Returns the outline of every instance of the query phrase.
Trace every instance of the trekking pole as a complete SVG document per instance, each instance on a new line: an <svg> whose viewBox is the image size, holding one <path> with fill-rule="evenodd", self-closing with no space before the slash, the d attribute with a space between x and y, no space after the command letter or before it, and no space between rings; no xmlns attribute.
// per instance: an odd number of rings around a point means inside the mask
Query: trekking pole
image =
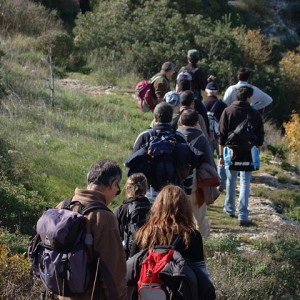
<svg viewBox="0 0 300 300"><path fill-rule="evenodd" d="M94 282L93 284L93 288L91 296L91 300L93 300L93 298L95 290L96 282L99 269L100 260L99 256L97 260L97 265L96 269Z"/></svg>

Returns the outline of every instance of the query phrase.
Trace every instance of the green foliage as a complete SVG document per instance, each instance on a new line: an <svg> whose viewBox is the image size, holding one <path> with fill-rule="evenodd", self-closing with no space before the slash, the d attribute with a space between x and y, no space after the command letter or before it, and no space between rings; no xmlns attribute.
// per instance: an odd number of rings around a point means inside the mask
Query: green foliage
<svg viewBox="0 0 300 300"><path fill-rule="evenodd" d="M211 248L211 245L215 242L208 240L205 244L205 249L209 247L207 262L207 266L211 277L216 287L217 299L242 299L253 299L296 299L300 291L299 278L299 267L300 243L298 238L299 232L296 228L294 232L290 229L284 228L275 236L268 236L268 238L259 238L241 242L237 245L235 251L225 251L218 251L218 246ZM242 251L243 247L247 247L248 251Z"/></svg>
<svg viewBox="0 0 300 300"><path fill-rule="evenodd" d="M42 185L39 185L36 175L30 171L28 161L17 151L9 149L10 148L2 138L0 141L0 189L1 201L0 205L1 225L13 231L17 230L23 232L32 233L33 229L32 225L34 220L36 221L42 210L47 206L45 201L34 188L38 186L42 189Z"/></svg>
<svg viewBox="0 0 300 300"><path fill-rule="evenodd" d="M31 35L38 35L47 30L49 30L49 28L54 29L58 27L58 23L49 13L42 5L36 4L29 0L12 0L8 1L4 0L0 0L1 13L0 16L0 31L2 34L21 33Z"/></svg>
<svg viewBox="0 0 300 300"><path fill-rule="evenodd" d="M229 46L223 47L232 43L234 38L228 39L231 24L225 20L216 22L215 26L211 26L212 21L187 10L183 11L179 9L182 4L165 1L145 1L140 5L131 6L132 1L101 1L95 11L78 17L74 31L76 46L84 51L91 51L91 60L98 62L99 66L113 65L116 60L125 71L133 70L148 76L159 69L163 61L171 60L178 64L185 64L187 48L198 48L210 60L216 51L218 55L213 59L220 59L224 56ZM210 37L209 41L205 42L205 37ZM206 54L209 46L211 50ZM97 26L100 22L102 27ZM215 38L216 34L219 39Z"/></svg>
<svg viewBox="0 0 300 300"><path fill-rule="evenodd" d="M5 244L8 248L10 252L10 253L17 254L22 254L26 252L27 252L28 240L29 242L30 237L27 235L22 235L17 229L15 233L11 233L6 230L2 227L0 227L0 245Z"/></svg>
<svg viewBox="0 0 300 300"><path fill-rule="evenodd" d="M253 187L251 190L254 194L257 197L261 197L267 199L271 199L275 206L280 207L280 209L284 213L288 213L300 206L300 192L296 190L289 189L271 190L264 187Z"/></svg>
<svg viewBox="0 0 300 300"><path fill-rule="evenodd" d="M216 252L221 253L227 252L228 253L235 253L241 241L234 235L231 235L227 236L215 238L212 238L208 239L205 243L205 249L209 256L213 256Z"/></svg>
<svg viewBox="0 0 300 300"><path fill-rule="evenodd" d="M265 135L265 139L266 149L271 153L274 158L278 158L282 160L287 158L288 154L288 147L284 137L281 132L281 131L276 125L273 121L266 121L264 124Z"/></svg>

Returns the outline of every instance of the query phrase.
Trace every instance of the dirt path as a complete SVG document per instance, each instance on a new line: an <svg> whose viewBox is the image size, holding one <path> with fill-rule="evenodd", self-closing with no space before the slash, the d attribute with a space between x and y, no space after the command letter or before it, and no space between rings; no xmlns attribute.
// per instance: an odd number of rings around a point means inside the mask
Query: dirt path
<svg viewBox="0 0 300 300"><path fill-rule="evenodd" d="M114 93L123 94L130 94L127 92L123 92L117 91L116 87L110 86L99 86L86 84L79 80L67 78L63 79L56 80L56 84L61 87L78 91L85 93L91 96L97 96L107 94L116 94Z"/></svg>
<svg viewBox="0 0 300 300"><path fill-rule="evenodd" d="M276 235L280 228L285 228L285 230L298 231L300 237L300 225L277 212L277 209L270 199L255 197L250 195L249 202L249 216L258 226L245 227L235 226L211 226L211 236L222 236L232 234L234 233L237 237L246 237L250 239L267 239L276 236ZM300 186L296 185L279 183L275 176L265 173L259 173L257 174L253 174L251 182L251 187L263 185L263 186L273 190L276 189L294 189L300 191ZM235 206L238 207L238 201Z"/></svg>

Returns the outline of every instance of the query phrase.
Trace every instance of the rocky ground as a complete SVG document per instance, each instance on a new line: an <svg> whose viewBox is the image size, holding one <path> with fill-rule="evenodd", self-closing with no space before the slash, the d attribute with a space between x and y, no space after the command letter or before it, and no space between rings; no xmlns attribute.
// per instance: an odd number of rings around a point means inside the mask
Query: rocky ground
<svg viewBox="0 0 300 300"><path fill-rule="evenodd" d="M252 219L257 226L244 227L236 226L232 227L228 226L217 227L211 226L211 236L222 236L234 233L237 237L246 237L250 239L269 239L276 236L279 230L283 228L289 231L295 231L299 232L299 238L300 236L300 225L297 223L287 218L278 212L278 207L275 206L270 199L255 197L250 195L249 203L250 219ZM300 185L286 184L279 183L276 177L266 173L261 173L255 174L254 172L251 182L251 187L262 185L270 189L291 189L300 190ZM294 177L299 175L293 174L290 175Z"/></svg>

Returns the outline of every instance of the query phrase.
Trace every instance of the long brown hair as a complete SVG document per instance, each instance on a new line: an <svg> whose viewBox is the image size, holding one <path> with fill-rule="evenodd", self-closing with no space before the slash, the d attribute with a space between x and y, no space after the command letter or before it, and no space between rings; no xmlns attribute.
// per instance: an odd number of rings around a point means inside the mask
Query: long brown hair
<svg viewBox="0 0 300 300"><path fill-rule="evenodd" d="M147 223L140 228L136 235L136 242L141 249L150 248L154 248L154 246L163 245L170 245L175 235L182 235L184 243L187 248L190 242L190 235L195 229L194 219L193 218L191 205L184 191L180 187L173 185L168 185L162 189L156 198L151 208Z"/></svg>

